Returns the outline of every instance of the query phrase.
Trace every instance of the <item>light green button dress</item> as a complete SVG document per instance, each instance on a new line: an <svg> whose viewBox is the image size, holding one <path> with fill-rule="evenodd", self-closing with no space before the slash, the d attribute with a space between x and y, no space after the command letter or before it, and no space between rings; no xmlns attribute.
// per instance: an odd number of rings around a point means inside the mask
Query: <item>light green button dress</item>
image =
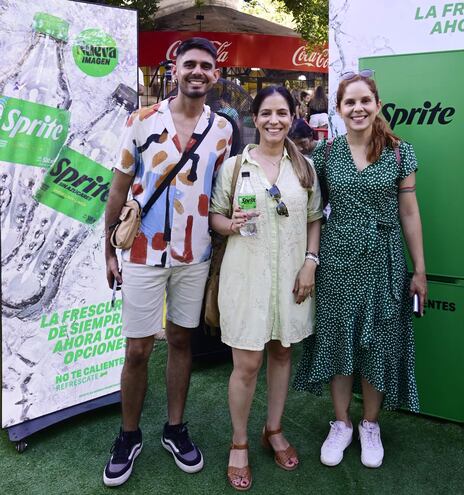
<svg viewBox="0 0 464 495"><path fill-rule="evenodd" d="M249 152L255 145L248 145L243 152L241 171L249 171L251 182L256 194L257 208L260 214L257 218L257 235L253 237L229 236L220 274L219 302L221 331L223 343L236 348L257 351L262 350L269 340L279 340L284 347L300 341L313 332L313 301L309 298L299 305L295 303L293 288L298 272L303 265L307 243L307 223L322 218L320 189L316 178L311 190L302 188L285 151L276 183L289 212L289 217L279 216L276 211L276 203L266 191L272 186L258 163L251 158ZM220 168L213 190L210 211L228 216L231 199L231 181L236 158L228 159ZM241 185L241 177L239 173L233 204L237 205L237 198Z"/></svg>

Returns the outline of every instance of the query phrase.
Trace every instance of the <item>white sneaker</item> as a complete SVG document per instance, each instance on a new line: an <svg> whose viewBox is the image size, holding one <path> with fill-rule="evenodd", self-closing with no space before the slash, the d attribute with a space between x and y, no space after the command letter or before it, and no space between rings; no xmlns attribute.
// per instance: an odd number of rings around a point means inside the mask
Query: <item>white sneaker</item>
<svg viewBox="0 0 464 495"><path fill-rule="evenodd" d="M372 468L377 468L382 464L384 453L383 446L381 440L379 423L375 423L364 420L359 425L359 436L361 444L361 461L364 466Z"/></svg>
<svg viewBox="0 0 464 495"><path fill-rule="evenodd" d="M335 466L342 462L344 450L348 447L352 440L353 432L353 428L348 426L342 421L330 421L330 430L328 435L321 448L320 460L324 465L331 466Z"/></svg>

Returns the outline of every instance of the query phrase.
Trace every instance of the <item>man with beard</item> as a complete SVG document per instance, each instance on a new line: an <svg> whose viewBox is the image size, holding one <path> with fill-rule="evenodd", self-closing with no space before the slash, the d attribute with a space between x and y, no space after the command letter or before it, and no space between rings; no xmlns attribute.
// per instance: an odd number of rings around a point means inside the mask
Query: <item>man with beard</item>
<svg viewBox="0 0 464 495"><path fill-rule="evenodd" d="M204 288L209 269L211 248L208 221L209 203L213 177L222 162L229 156L232 137L232 126L226 119L212 113L205 104L206 94L218 79L219 71L216 67L216 49L210 41L202 38L192 38L180 43L172 75L178 84L178 96L137 111L128 120L122 146L121 159L116 168L106 209L106 248L107 278L111 288L115 282L122 285L122 332L127 338L124 364L121 379L122 426L111 450L112 454L104 470L103 479L106 486L122 485L131 475L134 461L142 449L142 435L139 425L147 384L148 363L154 344L154 335L162 326L163 296L167 294L167 314L166 335L168 346L168 358L166 372L168 419L164 426L161 443L172 455L178 467L189 474L203 468L203 455L191 440L183 416L190 378L191 364L190 331L199 324ZM122 268L120 272L115 250L109 241L112 229L127 198L129 189L142 208L178 162L199 141L198 147L142 219L140 230L131 248L122 251Z"/></svg>

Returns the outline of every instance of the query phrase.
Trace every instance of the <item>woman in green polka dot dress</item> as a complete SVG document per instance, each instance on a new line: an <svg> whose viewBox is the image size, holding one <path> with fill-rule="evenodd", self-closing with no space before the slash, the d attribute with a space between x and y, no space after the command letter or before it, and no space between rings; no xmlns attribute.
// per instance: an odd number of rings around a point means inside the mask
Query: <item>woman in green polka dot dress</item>
<svg viewBox="0 0 464 495"><path fill-rule="evenodd" d="M314 153L313 158L319 178L327 187L331 213L321 238L320 259L316 282L316 333L306 341L304 353L296 374L294 388L320 394L324 383L329 383L335 412L335 421L331 421L329 434L321 448L321 462L333 467L342 461L344 449L351 443L353 432L349 411L353 389L363 393L364 416L358 427L361 444L361 462L368 467L379 467L384 455L378 422L380 408L392 409L401 407L417 412L419 407L414 371L414 345L411 296L417 292L422 309L427 292L420 217L415 192L415 174L417 163L412 146L398 139L379 115L381 104L375 83L371 78L372 71L362 71L361 74L348 73L342 77L337 93L337 110L346 125L347 135L336 138L329 147L325 141ZM401 227L414 265L414 274L409 281L402 243Z"/></svg>

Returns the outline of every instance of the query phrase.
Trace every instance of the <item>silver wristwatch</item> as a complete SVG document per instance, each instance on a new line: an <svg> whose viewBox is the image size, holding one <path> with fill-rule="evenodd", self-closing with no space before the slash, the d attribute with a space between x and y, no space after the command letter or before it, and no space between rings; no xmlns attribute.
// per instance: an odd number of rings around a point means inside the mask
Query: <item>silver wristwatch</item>
<svg viewBox="0 0 464 495"><path fill-rule="evenodd" d="M313 261L318 267L320 264L320 260L318 255L314 253L307 251L305 254L305 260L309 260Z"/></svg>

